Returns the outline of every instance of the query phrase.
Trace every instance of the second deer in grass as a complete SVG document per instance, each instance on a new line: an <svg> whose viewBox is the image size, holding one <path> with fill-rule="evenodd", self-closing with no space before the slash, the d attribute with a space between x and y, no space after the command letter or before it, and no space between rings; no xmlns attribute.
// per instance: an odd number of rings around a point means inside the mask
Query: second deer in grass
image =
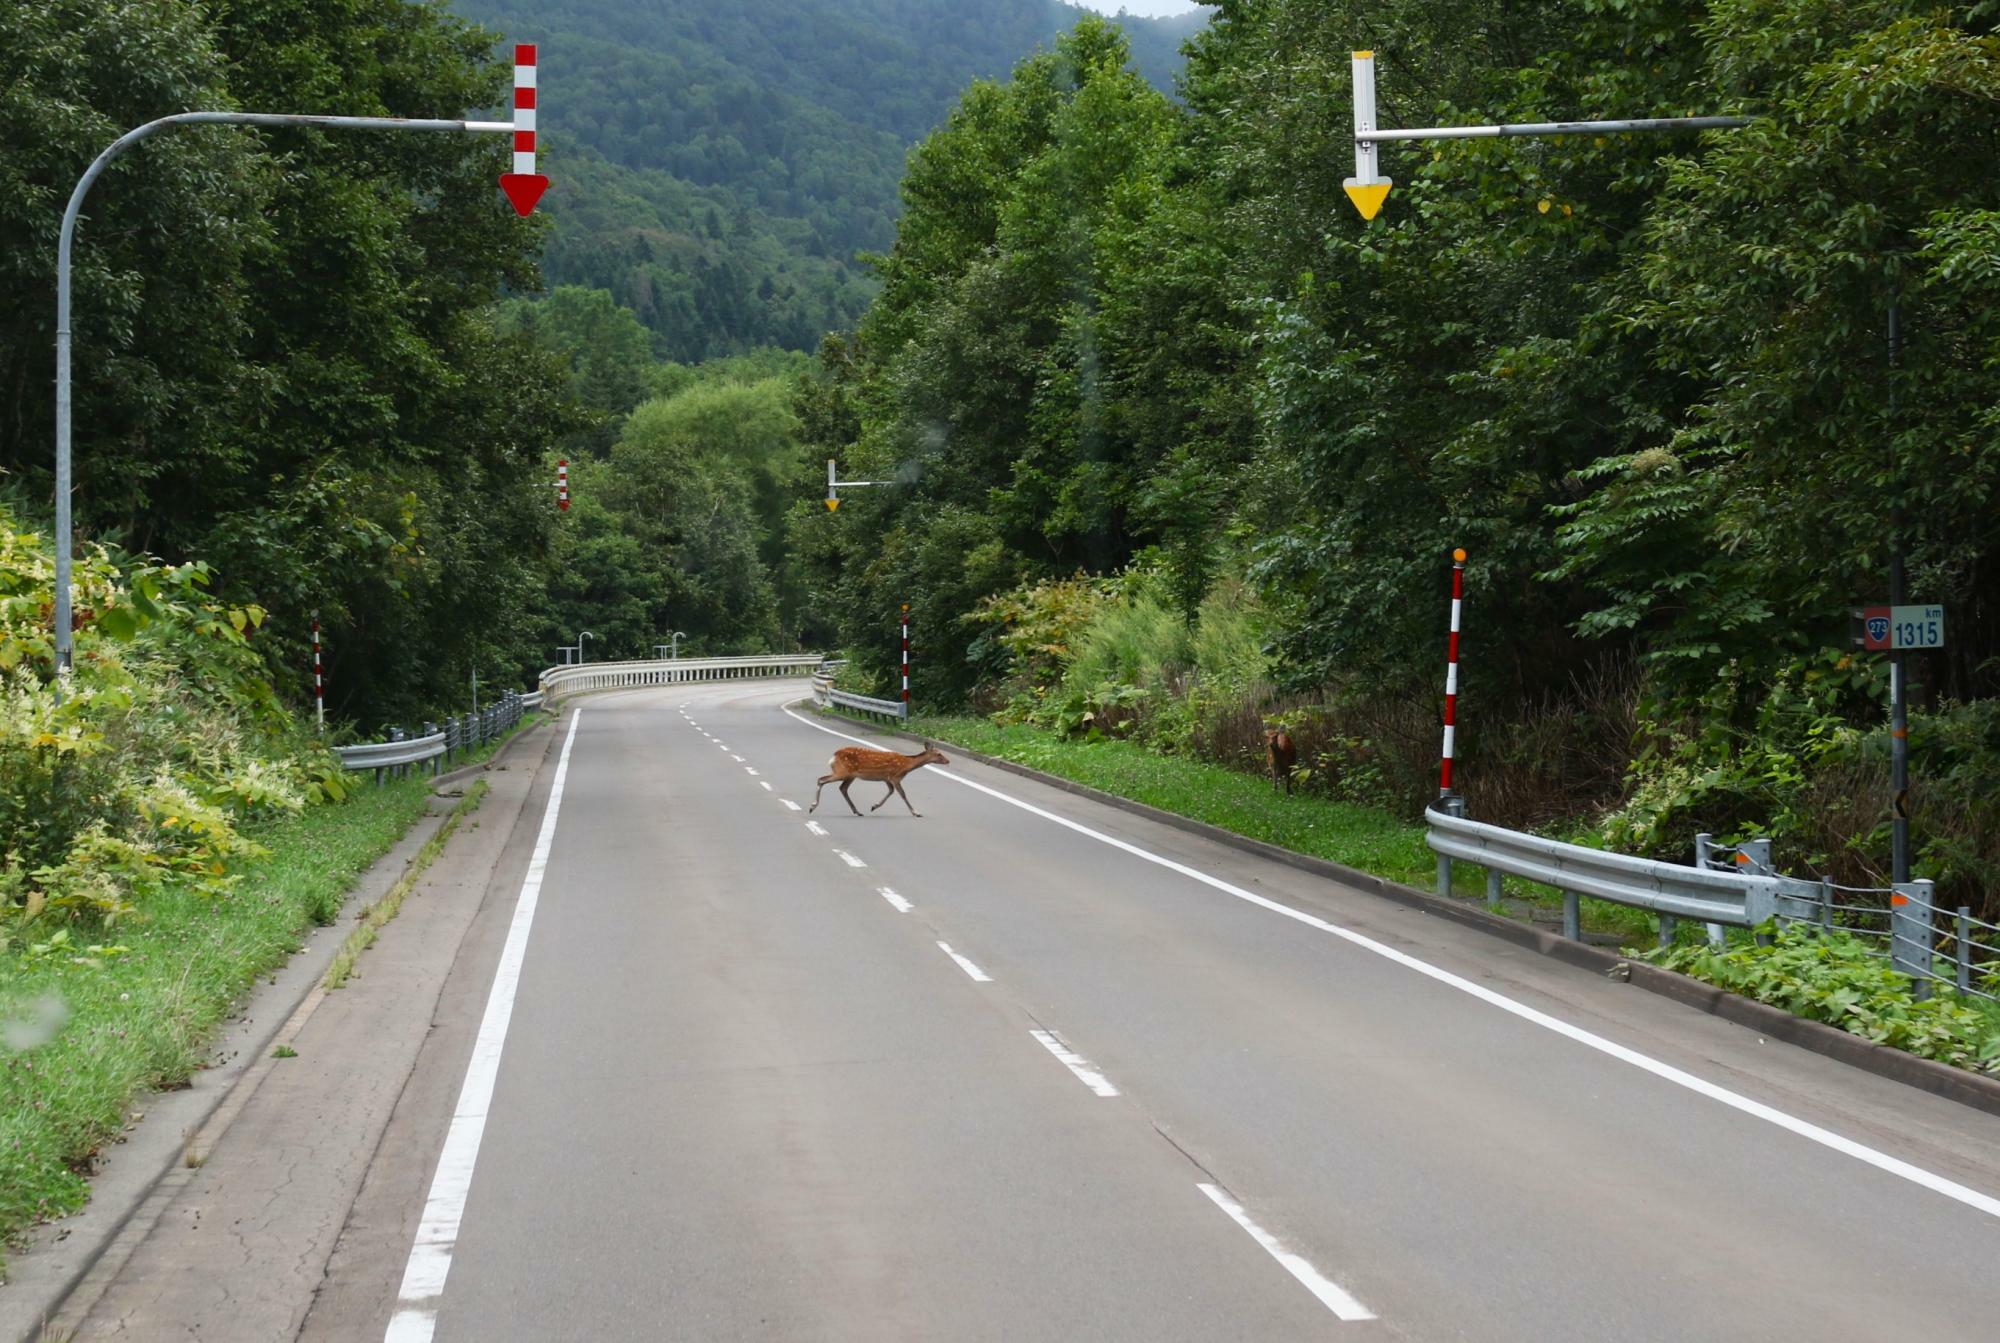
<svg viewBox="0 0 2000 1343"><path fill-rule="evenodd" d="M1269 767L1276 785L1281 786L1287 795L1291 794L1297 758L1296 747L1288 732L1282 729L1267 729L1264 733Z"/></svg>
<svg viewBox="0 0 2000 1343"><path fill-rule="evenodd" d="M925 740L922 750L914 755L849 746L836 751L829 762L830 772L818 779L814 802L807 812L815 812L825 783L836 782L843 798L858 817L862 814L849 795L850 784L857 780L885 782L890 790L870 811L876 810L892 796L901 795L913 816L919 816L902 787L902 779L911 772L927 764L950 764L948 758Z"/></svg>

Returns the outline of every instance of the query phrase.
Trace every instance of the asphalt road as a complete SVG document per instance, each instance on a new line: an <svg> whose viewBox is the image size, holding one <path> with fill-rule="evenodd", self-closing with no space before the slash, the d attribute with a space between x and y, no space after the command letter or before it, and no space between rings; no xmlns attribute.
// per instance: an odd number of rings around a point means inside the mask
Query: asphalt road
<svg viewBox="0 0 2000 1343"><path fill-rule="evenodd" d="M1339 1340L1986 1340L2000 1329L2000 1123L1666 1001L1143 819L963 761L909 776L917 819L897 800L857 820L830 786L816 816L802 810L840 737L782 707L801 687L754 685L633 692L582 699L538 786L558 802L553 821L530 805L545 862L520 841L492 937L474 946L462 1047L427 1054L412 1094L458 1097L401 1118L383 1152L424 1172L426 1198L357 1230L336 1264L395 1263L401 1306L319 1323L328 1336L495 1341L650 1339ZM855 784L864 811L884 791Z"/></svg>

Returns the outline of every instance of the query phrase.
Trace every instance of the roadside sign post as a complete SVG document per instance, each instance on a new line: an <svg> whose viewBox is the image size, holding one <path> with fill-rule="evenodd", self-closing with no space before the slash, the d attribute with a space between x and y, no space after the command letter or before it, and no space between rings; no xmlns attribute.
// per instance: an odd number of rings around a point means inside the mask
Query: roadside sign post
<svg viewBox="0 0 2000 1343"><path fill-rule="evenodd" d="M55 475L54 485L55 541L54 607L55 691L60 700L72 670L74 653L72 495L72 256L76 228L87 192L111 162L133 146L169 128L186 125L212 125L509 134L515 136L515 172L501 177L500 185L518 214L527 217L549 183L534 171L536 98L535 47L517 46L514 120L509 122L210 111L177 113L147 122L121 135L88 166L71 194L60 225L57 265Z"/></svg>

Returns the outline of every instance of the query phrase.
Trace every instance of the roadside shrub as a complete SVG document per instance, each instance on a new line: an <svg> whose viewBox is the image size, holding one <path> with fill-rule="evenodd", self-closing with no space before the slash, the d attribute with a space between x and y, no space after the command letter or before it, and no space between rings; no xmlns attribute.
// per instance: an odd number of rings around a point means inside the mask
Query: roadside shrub
<svg viewBox="0 0 2000 1343"><path fill-rule="evenodd" d="M338 769L323 750L301 736L272 694L248 641L264 618L257 607L227 609L205 599L209 575L204 565L116 564L102 548L77 556L75 670L60 698L53 682L52 559L42 538L20 530L0 511L0 837L0 948L44 937L30 925L66 918L110 925L171 885L203 895L226 895L232 884L231 863L258 851L238 833L241 823L296 811L312 798L339 794Z"/></svg>
<svg viewBox="0 0 2000 1343"><path fill-rule="evenodd" d="M2000 1013L1940 985L1934 997L1920 1002L1912 997L1908 981L1884 960L1867 954L1865 943L1850 934L1795 925L1759 929L1771 938L1769 946L1735 941L1718 952L1705 943L1661 949L1647 955L1661 965L1808 1018L1831 1024L1870 1040L1959 1067L2000 1075Z"/></svg>
<svg viewBox="0 0 2000 1343"><path fill-rule="evenodd" d="M1603 817L1601 832L1608 845L1631 852L1676 856L1698 830L1731 839L1746 835L1769 836L1782 848L1785 869L1863 886L1888 883L1890 826L1886 672L1882 661L1829 650L1792 660L1762 683L1750 683L1737 666L1700 694L1647 705L1641 716L1626 799ZM2000 699L1911 710L1912 827L1918 872L1938 882L1938 900L1947 907L1964 904L1988 919L2000 914Z"/></svg>

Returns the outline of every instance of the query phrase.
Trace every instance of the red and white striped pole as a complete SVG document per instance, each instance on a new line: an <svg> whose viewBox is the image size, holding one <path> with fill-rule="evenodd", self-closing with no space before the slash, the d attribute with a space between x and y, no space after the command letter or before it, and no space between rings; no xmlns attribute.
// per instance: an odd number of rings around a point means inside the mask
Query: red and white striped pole
<svg viewBox="0 0 2000 1343"><path fill-rule="evenodd" d="M907 707L910 701L910 667L909 604L903 604L901 608L901 696L907 718Z"/></svg>
<svg viewBox="0 0 2000 1343"><path fill-rule="evenodd" d="M312 621L312 642L314 686L316 721L318 730L322 735L324 731L324 690L321 643L321 627L316 611Z"/></svg>
<svg viewBox="0 0 2000 1343"><path fill-rule="evenodd" d="M558 464L557 487L557 499L559 510L566 512L570 507L570 498L568 478L568 465L566 459L560 459Z"/></svg>
<svg viewBox="0 0 2000 1343"><path fill-rule="evenodd" d="M1465 562L1468 553L1461 547L1453 551L1454 566L1453 571L1447 675L1445 691L1443 741L1440 786L1440 798L1453 795L1452 783L1455 740L1455 714L1458 683L1459 645Z"/></svg>
<svg viewBox="0 0 2000 1343"><path fill-rule="evenodd" d="M513 141L513 171L500 177L500 185L520 215L527 218L549 185L547 178L536 172L538 79L536 47L530 43L515 46Z"/></svg>

